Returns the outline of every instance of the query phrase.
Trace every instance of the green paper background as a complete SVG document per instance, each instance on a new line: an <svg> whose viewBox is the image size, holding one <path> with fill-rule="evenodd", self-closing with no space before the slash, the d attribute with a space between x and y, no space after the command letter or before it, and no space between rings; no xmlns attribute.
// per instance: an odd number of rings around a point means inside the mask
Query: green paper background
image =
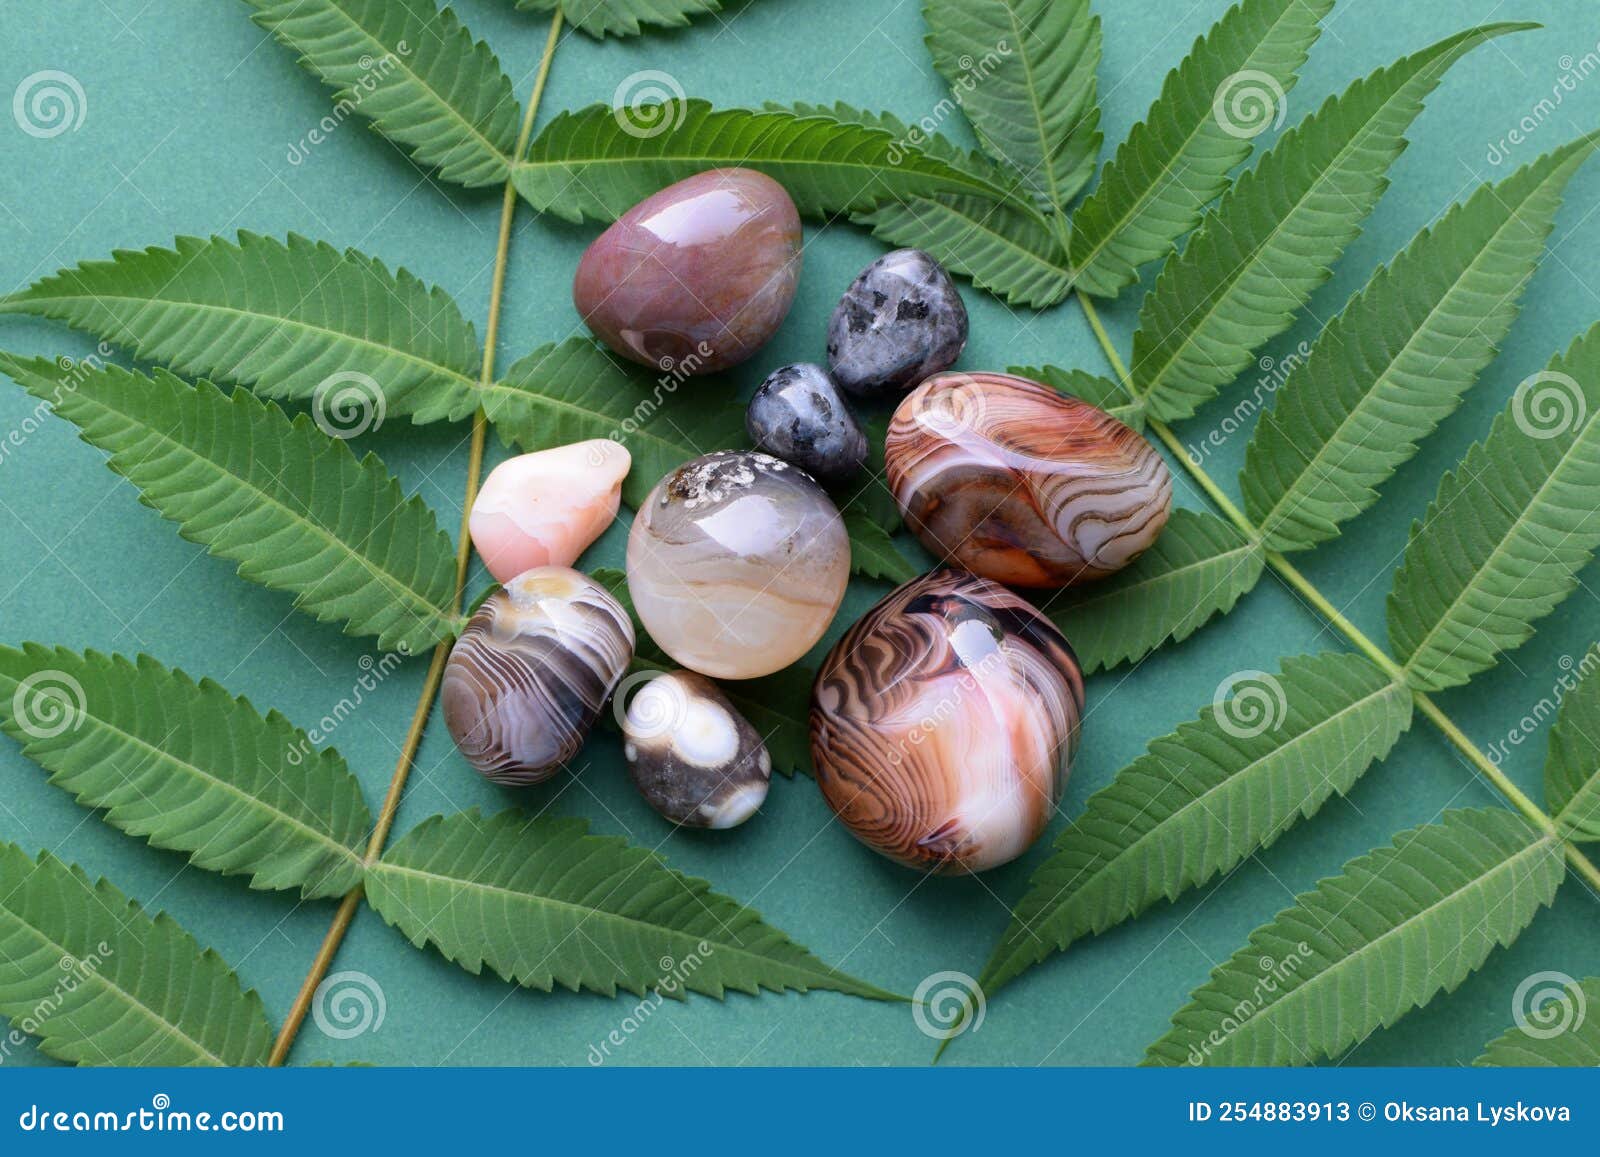
<svg viewBox="0 0 1600 1157"><path fill-rule="evenodd" d="M50 140L33 139L0 115L0 290L18 288L60 266L189 234L293 231L369 252L446 288L482 328L501 198L443 188L354 119L296 166L286 154L329 110L328 92L250 21L246 5L215 0L12 0L0 7L0 98L42 68L71 72L88 94L83 127ZM26 434L0 461L0 638L152 654L311 726L349 692L375 648L293 612L288 598L256 588L175 534L58 419L32 423L33 399L0 380L0 431ZM424 745L395 832L440 811L518 806L589 817L598 831L624 833L750 905L834 964L901 993L939 969L977 972L1044 849L976 880L920 880L867 852L838 827L806 777L776 782L764 813L741 830L715 835L671 832L626 785L614 734L596 733L569 776L515 793L481 783L435 726ZM981 1029L955 1043L948 1064L1133 1064L1194 987L1259 924L1346 860L1447 809L1500 801L1423 720L1351 792L1224 879L1053 959L993 1000ZM1559 88L1563 73L1600 69L1599 15L1586 0L1341 0L1289 102L1290 124L1358 75L1480 20L1536 19L1546 27L1488 43L1457 65L1431 100L1368 228L1294 330L1265 351L1275 357L1313 335L1377 264L1469 190L1600 124L1600 77ZM726 13L679 32L602 43L565 33L540 118L611 97L630 73L657 68L720 106L838 99L919 119L942 100L912 0L737 0ZM584 1065L635 1002L519 989L413 948L368 909L361 912L335 966L374 977L388 1006L378 1031L337 1040L307 1021L294 1062ZM334 910L210 875L106 827L0 740L0 837L77 862L180 921L234 964L277 1022L288 1006ZM1525 377L1599 316L1600 163L1572 181L1549 256L1531 283L1515 334L1467 401L1345 536L1305 559L1304 568L1361 627L1381 639L1389 573L1437 482ZM1140 665L1093 677L1083 744L1063 809L1070 816L1151 738L1194 716L1228 674L1341 644L1270 575L1232 615ZM612 1064L924 1064L934 1050L905 1007L816 994L667 1003L612 1051ZM1534 971L1600 974L1600 905L1571 878L1551 911L1457 991L1361 1043L1344 1062L1463 1064L1511 1023L1512 991ZM1108 157L1194 39L1226 9L1226 0L1100 0L1106 39L1100 81ZM1591 566L1582 588L1500 667L1440 700L1481 745L1501 741L1593 640L1600 621ZM566 286L593 228L539 219L524 207L517 218L501 337L500 364L579 329ZM782 362L820 357L826 318L843 286L883 247L851 225L812 225L796 308L778 338L738 375L746 389ZM973 326L966 368L1049 362L1106 370L1077 305L1019 314L963 284ZM465 464L465 427L412 427L397 419L364 440L456 530ZM377 806L425 668L410 661L332 736ZM525 99L548 25L505 0L460 0L458 14L492 46ZM84 355L91 344L54 323L4 318L0 347L30 353ZM1505 769L1536 797L1546 734L1510 749ZM1179 431L1197 443L1254 384L1247 379ZM1126 353L1140 294L1133 290L1103 313ZM1231 489L1247 436L1236 432L1209 459ZM858 582L829 640L887 588ZM1539 123L1498 166L1489 150L1526 116ZM584 565L620 565L623 531L613 527ZM3 1064L53 1063L28 1046L6 1048ZM1180 471L1179 502L1205 506ZM954 117L942 131L971 139Z"/></svg>

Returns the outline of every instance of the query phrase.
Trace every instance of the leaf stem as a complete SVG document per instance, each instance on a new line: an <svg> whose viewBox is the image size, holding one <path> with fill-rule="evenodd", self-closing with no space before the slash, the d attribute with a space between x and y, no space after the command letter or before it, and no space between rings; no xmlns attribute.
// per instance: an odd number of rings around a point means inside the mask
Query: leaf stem
<svg viewBox="0 0 1600 1157"><path fill-rule="evenodd" d="M1561 838L1555 821L1510 780L1426 693L1413 689L1410 694L1416 707L1499 793L1530 822L1554 838ZM1264 550L1265 561L1279 577L1359 651L1399 684L1405 685L1405 671L1383 649L1333 605L1320 589L1279 551ZM1146 413L1146 422L1214 505L1254 544L1263 544L1263 534L1200 465L1194 461L1170 426ZM1100 346L1124 388L1137 401L1141 400L1128 370L1088 296L1075 292L1075 296ZM1595 889L1600 891L1600 869L1570 842L1562 840L1565 857L1574 870Z"/></svg>
<svg viewBox="0 0 1600 1157"><path fill-rule="evenodd" d="M394 822L437 696L453 640L445 640L436 646L388 788L366 848L363 865L371 866L380 857ZM361 904L365 890L359 884L343 897L275 1040L267 1063L270 1067L283 1065L315 996ZM486 390L493 385L502 304L512 232L518 197L513 181L508 177L503 194L479 385ZM472 552L468 523L481 478L487 439L487 423L481 406L473 413L456 566L453 611L460 614ZM563 14L558 6L553 16L519 134L514 163L526 153L563 25Z"/></svg>

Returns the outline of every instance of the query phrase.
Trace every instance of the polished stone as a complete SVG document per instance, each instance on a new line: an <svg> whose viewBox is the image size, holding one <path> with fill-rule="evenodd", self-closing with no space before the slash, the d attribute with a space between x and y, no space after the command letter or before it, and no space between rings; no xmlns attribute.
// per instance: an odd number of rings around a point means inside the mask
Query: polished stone
<svg viewBox="0 0 1600 1157"><path fill-rule="evenodd" d="M892 397L918 384L922 379L952 366L964 348L968 334L968 316L956 287L942 266L924 251L903 248L882 256L861 272L838 303L830 322L827 340L829 369L840 386L850 394L863 397Z"/></svg>
<svg viewBox="0 0 1600 1157"><path fill-rule="evenodd" d="M793 201L778 183L754 170L731 168L702 172L659 191L626 212L591 244L580 261L573 283L574 305L594 333L620 355L656 369L684 376L721 370L748 359L777 331L792 303L801 268L801 224Z"/></svg>
<svg viewBox="0 0 1600 1157"><path fill-rule="evenodd" d="M747 432L758 448L799 467L827 486L843 485L858 475L868 456L868 438L832 379L822 367L807 362L782 367L768 376L751 400L746 415Z"/></svg>
<svg viewBox="0 0 1600 1157"><path fill-rule="evenodd" d="M810 721L814 774L826 801L853 835L878 852L909 867L944 874L974 873L1007 863L1027 850L1050 823L1069 774L1083 710L1083 679L1072 649L1047 618L1017 594L986 579L947 568L919 578L892 592L845 633L824 661L814 687Z"/></svg>
<svg viewBox="0 0 1600 1157"><path fill-rule="evenodd" d="M804 472L767 454L748 451L720 451L692 460L665 477L650 494L634 518L627 549L627 579L638 615L652 638L679 664L714 678L753 679L794 663L820 639L842 600L851 567L850 543L839 513L822 488Z"/></svg>

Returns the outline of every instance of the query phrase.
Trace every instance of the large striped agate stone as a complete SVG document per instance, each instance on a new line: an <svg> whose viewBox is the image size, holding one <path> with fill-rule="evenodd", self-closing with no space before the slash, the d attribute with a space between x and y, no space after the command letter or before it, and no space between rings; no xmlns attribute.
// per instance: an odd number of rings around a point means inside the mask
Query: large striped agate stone
<svg viewBox="0 0 1600 1157"><path fill-rule="evenodd" d="M944 373L927 379L898 406L890 426L886 449L887 480L908 526L933 554L981 576L1012 585L1054 588L1101 579L1129 564L1154 542L1167 521L1171 503L1171 475L1157 451L1134 430L1091 404L1020 377L996 373Z"/></svg>
<svg viewBox="0 0 1600 1157"><path fill-rule="evenodd" d="M967 874L1003 865L1023 853L1045 829L1066 786L1084 705L1082 673L1070 646L1047 618L1017 594L989 580L945 568L901 586L876 605L844 635L823 662L813 689L809 731L816 779L826 801L856 838L899 864L941 874Z"/></svg>

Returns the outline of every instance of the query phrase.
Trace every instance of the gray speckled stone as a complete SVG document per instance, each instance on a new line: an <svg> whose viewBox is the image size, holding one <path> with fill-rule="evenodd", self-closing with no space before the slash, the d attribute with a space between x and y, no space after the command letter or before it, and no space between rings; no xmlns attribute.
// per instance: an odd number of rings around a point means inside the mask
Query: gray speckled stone
<svg viewBox="0 0 1600 1157"><path fill-rule="evenodd" d="M954 364L969 336L966 311L954 284L942 266L923 250L904 249L890 252L869 265L849 287L833 313L828 332L828 366L839 385L854 396L881 397L896 395Z"/></svg>
<svg viewBox="0 0 1600 1157"><path fill-rule="evenodd" d="M751 400L746 417L747 432L759 449L796 465L826 485L841 485L858 474L868 455L868 439L829 374L821 367L807 362L782 367L768 376Z"/></svg>

